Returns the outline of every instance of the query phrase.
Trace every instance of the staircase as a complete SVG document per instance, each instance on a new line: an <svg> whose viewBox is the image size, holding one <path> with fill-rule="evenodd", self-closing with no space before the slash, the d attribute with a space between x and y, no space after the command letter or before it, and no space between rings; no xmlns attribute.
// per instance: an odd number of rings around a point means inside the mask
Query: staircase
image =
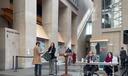
<svg viewBox="0 0 128 76"><path fill-rule="evenodd" d="M79 39L81 34L83 30L86 30L83 28L86 28L88 22L92 15L94 8L89 8L91 9L88 9L83 18L78 26L77 33L77 41Z"/></svg>

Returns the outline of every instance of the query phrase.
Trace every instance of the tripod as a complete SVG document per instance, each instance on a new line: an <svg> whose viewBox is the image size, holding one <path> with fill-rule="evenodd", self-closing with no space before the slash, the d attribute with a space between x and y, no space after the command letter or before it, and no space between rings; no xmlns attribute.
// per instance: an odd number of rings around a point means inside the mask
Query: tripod
<svg viewBox="0 0 128 76"><path fill-rule="evenodd" d="M128 76L128 63L126 66L125 64L125 69L123 73L122 72L122 76Z"/></svg>

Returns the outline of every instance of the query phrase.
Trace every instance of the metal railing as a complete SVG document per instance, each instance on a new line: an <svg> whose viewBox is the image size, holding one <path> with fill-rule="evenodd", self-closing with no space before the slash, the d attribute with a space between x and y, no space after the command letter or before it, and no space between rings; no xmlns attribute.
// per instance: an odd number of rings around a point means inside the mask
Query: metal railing
<svg viewBox="0 0 128 76"><path fill-rule="evenodd" d="M18 59L21 58L33 58L33 56L13 56L13 65L14 73L15 71L16 73L19 68L18 63ZM54 68L55 74L56 76L58 71L57 68L57 60L55 58L54 62L54 66L55 70Z"/></svg>
<svg viewBox="0 0 128 76"><path fill-rule="evenodd" d="M21 58L33 58L33 56L13 56L13 66L14 72L17 72L18 67L19 69L18 64L18 59Z"/></svg>

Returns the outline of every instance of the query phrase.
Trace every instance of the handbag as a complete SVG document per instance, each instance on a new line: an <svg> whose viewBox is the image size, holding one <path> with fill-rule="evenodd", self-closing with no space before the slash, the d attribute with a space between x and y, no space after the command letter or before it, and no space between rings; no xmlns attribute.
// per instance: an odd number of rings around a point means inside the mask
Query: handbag
<svg viewBox="0 0 128 76"><path fill-rule="evenodd" d="M49 52L47 52L42 55L42 56L46 61L50 61L52 56L51 55Z"/></svg>

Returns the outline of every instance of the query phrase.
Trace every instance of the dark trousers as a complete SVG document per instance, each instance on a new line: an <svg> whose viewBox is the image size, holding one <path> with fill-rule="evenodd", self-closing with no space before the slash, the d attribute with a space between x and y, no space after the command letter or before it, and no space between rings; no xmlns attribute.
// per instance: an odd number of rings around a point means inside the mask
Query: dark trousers
<svg viewBox="0 0 128 76"><path fill-rule="evenodd" d="M41 76L41 68L42 68L41 64L35 64L35 69L34 67L35 75L36 76Z"/></svg>
<svg viewBox="0 0 128 76"><path fill-rule="evenodd" d="M104 70L107 74L108 76L112 76L112 71L113 73L112 68L112 67L107 65L105 67L104 65Z"/></svg>
<svg viewBox="0 0 128 76"><path fill-rule="evenodd" d="M57 61L55 57L53 60L52 58L49 62L49 75L57 75L57 62L56 64Z"/></svg>
<svg viewBox="0 0 128 76"><path fill-rule="evenodd" d="M125 58L121 58L121 67L124 68L125 66Z"/></svg>
<svg viewBox="0 0 128 76"><path fill-rule="evenodd" d="M84 76L91 76L95 73L97 76L99 75L94 72L97 71L98 71L98 66L96 65L85 65L83 69L84 71Z"/></svg>

